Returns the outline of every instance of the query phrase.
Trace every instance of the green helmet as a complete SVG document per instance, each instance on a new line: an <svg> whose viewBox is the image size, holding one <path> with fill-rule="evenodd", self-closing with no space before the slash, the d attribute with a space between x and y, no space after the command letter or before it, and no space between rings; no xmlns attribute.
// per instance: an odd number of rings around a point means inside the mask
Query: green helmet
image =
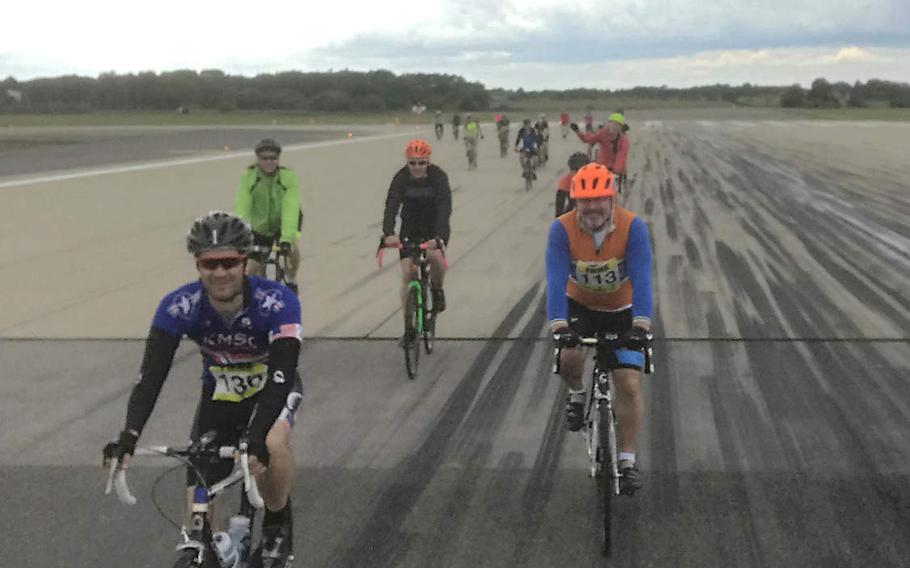
<svg viewBox="0 0 910 568"><path fill-rule="evenodd" d="M625 120L623 114L618 112L614 112L608 117L608 121L615 122L621 125L625 125Z"/></svg>

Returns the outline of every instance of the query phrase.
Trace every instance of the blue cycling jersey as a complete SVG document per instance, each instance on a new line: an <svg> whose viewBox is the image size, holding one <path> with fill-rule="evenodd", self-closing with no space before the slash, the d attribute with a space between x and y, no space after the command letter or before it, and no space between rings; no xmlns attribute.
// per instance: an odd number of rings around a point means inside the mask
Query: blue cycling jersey
<svg viewBox="0 0 910 568"><path fill-rule="evenodd" d="M203 379L207 384L214 382L214 374L222 368L260 363L268 365L269 344L281 338L290 337L301 339L301 317L299 300L295 294L281 283L256 276L245 276L244 305L231 321L226 321L210 304L200 281L189 283L167 294L161 301L153 319L152 326L176 337L187 336L199 345L203 360Z"/></svg>
<svg viewBox="0 0 910 568"><path fill-rule="evenodd" d="M522 127L518 134L516 146L521 150L525 150L536 151L538 147L536 133L534 129L529 127Z"/></svg>

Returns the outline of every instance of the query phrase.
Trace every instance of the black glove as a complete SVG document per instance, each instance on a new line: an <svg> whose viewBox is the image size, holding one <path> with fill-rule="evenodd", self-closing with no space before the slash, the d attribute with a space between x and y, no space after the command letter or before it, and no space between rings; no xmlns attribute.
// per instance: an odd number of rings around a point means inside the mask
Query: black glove
<svg viewBox="0 0 910 568"><path fill-rule="evenodd" d="M553 338L554 342L557 347L569 347L567 348L577 347L581 343L579 335L573 330L567 326L559 328L553 332Z"/></svg>
<svg viewBox="0 0 910 568"><path fill-rule="evenodd" d="M269 466L269 454L264 440L260 440L256 438L248 438L248 448L247 453L251 456L255 456L260 463L265 466Z"/></svg>
<svg viewBox="0 0 910 568"><path fill-rule="evenodd" d="M286 256L290 254L291 250L291 243L287 242L280 242L279 246L279 250L281 254Z"/></svg>
<svg viewBox="0 0 910 568"><path fill-rule="evenodd" d="M651 335L649 331L639 326L633 326L632 329L625 333L623 337L623 343L629 350L642 351L649 345L651 339Z"/></svg>
<svg viewBox="0 0 910 568"><path fill-rule="evenodd" d="M138 436L132 431L124 430L120 433L118 441L113 441L106 444L103 450L103 461L106 465L111 459L115 458L119 461L122 461L124 455L132 455L135 451Z"/></svg>
<svg viewBox="0 0 910 568"><path fill-rule="evenodd" d="M571 124L570 122L570 129L577 133L579 131L579 127L576 123L572 122Z"/></svg>

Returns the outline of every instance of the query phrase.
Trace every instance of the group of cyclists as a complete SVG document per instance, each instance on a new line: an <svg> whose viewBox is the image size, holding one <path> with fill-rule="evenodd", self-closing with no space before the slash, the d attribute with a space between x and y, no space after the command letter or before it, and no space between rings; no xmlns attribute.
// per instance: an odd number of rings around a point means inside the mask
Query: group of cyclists
<svg viewBox="0 0 910 568"><path fill-rule="evenodd" d="M303 390L297 368L301 342L301 316L296 277L299 266L299 241L302 219L296 173L279 164L282 147L273 139L264 139L254 147L255 163L244 169L235 195L235 213L215 211L196 219L189 230L185 241L199 277L165 295L157 306L147 338L138 378L130 394L124 427L115 441L104 447L105 464L116 458L118 467L126 469L170 370L179 343L184 335L198 344L203 360L200 397L190 437L195 444L205 432L217 432L216 444L237 446L242 437L248 443L251 473L256 477L266 506L259 545L250 558L250 566L264 566L291 553L293 540L290 492L295 466L289 442ZM560 373L568 388L566 416L568 430L577 431L582 427L585 392L581 378L584 365L579 338L603 332L622 334L627 348L614 353L622 490L630 494L641 486L635 455L644 409L640 383L643 360L640 350L649 338L652 310L650 241L643 220L617 203L628 146L621 113L614 113L603 128L583 134L573 122L568 124L582 142L602 146L594 161L584 151L571 154L568 172L559 179L556 207L557 218L550 227L545 252L549 328L562 345ZM396 171L389 186L383 213L381 247L400 248L403 240L422 243L428 248L434 312L445 311L446 249L450 242L451 191L447 174L432 159L432 147L426 140L413 139L404 146L404 165ZM535 124L525 118L514 145L524 159L547 157L548 126L543 113ZM263 259L251 253L255 245L276 246L288 259L287 285L263 277ZM416 269L409 257L400 256L403 306L408 282ZM464 124L465 140L484 137L479 122L469 113ZM231 463L205 471L205 484L215 483L230 473ZM189 504L198 478L187 474ZM497 131L508 130L508 117L498 116Z"/></svg>

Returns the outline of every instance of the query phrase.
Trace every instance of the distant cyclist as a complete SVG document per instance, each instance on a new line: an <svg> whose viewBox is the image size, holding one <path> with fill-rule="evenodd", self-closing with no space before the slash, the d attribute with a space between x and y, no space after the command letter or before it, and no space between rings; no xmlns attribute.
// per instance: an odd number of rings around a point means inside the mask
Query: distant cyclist
<svg viewBox="0 0 910 568"><path fill-rule="evenodd" d="M452 118L453 134L455 140L458 140L461 123L461 115L458 113L454 113Z"/></svg>
<svg viewBox="0 0 910 568"><path fill-rule="evenodd" d="M540 113L537 121L534 126L538 133L538 142L540 150L540 158L543 163L548 161L549 126L544 113Z"/></svg>
<svg viewBox="0 0 910 568"><path fill-rule="evenodd" d="M293 170L279 165L281 146L273 139L267 138L260 141L255 147L256 163L248 167L241 176L235 199L235 213L251 225L256 246L271 247L277 240L282 253L287 255L288 265L285 275L288 288L298 293L297 274L300 262L299 242L302 219L297 175ZM265 255L251 255L247 263L248 274L265 276Z"/></svg>
<svg viewBox="0 0 910 568"><path fill-rule="evenodd" d="M450 237L451 193L448 177L440 167L430 163L432 151L430 144L423 140L415 139L409 142L405 149L406 165L396 172L389 187L385 203L382 226L384 246L397 247L403 239L419 242L429 241L428 259L431 271L433 306L435 312L442 312L447 307L443 287L446 270L444 251ZM406 305L409 280L415 277L417 268L403 251L400 255L402 272L401 291L402 308ZM397 237L395 233L396 219L400 212L401 220Z"/></svg>
<svg viewBox="0 0 910 568"><path fill-rule="evenodd" d="M595 161L604 165L617 176L617 192L622 193L622 179L624 178L629 147L629 142L626 133L624 116L619 113L612 113L609 117L608 122L595 132L591 133L583 133L578 131L578 126L573 124L572 128L580 140L588 144L598 144L598 149Z"/></svg>
<svg viewBox="0 0 910 568"><path fill-rule="evenodd" d="M532 125L530 119L524 119L522 126L518 132L515 143L515 149L520 155L520 162L524 177L529 172L533 180L537 180L536 167L536 163L539 150L539 143L538 132Z"/></svg>
<svg viewBox="0 0 910 568"><path fill-rule="evenodd" d="M643 220L615 203L614 176L601 164L592 163L581 167L573 178L570 195L577 203L577 209L559 217L551 224L545 256L547 283L547 309L551 332L561 337L562 352L559 371L569 390L566 412L567 426L571 432L583 428L586 396L582 376L584 369L584 353L577 347L579 336L592 336L598 333L614 333L622 337L626 348L598 354L601 362L614 368L620 479L620 490L628 494L641 487L636 451L645 411L640 381L644 360L643 353L635 350L647 345L652 316L651 251L648 230Z"/></svg>
<svg viewBox="0 0 910 568"><path fill-rule="evenodd" d="M500 143L501 157L505 157L507 155L508 147L508 142L510 131L510 122L507 116L503 114L501 115L497 124L497 133Z"/></svg>
<svg viewBox="0 0 910 568"><path fill-rule="evenodd" d="M594 121L593 114L589 108L584 115L584 124L586 133L590 133L594 131Z"/></svg>
<svg viewBox="0 0 910 568"><path fill-rule="evenodd" d="M566 139L569 131L569 125L571 121L569 113L565 112L561 112L559 122L560 124L562 139Z"/></svg>
<svg viewBox="0 0 910 568"><path fill-rule="evenodd" d="M437 140L442 139L444 132L444 121L441 109L435 112L435 132Z"/></svg>
<svg viewBox="0 0 910 568"><path fill-rule="evenodd" d="M557 188L555 202L555 216L557 217L575 208L575 202L570 196L570 191L572 179L579 168L591 162L588 157L584 152L576 152L569 157L567 163L569 171L557 180Z"/></svg>
<svg viewBox="0 0 910 568"><path fill-rule="evenodd" d="M478 139L483 139L484 135L479 122L475 119L471 113L467 113L465 119L464 128L464 132L463 136L467 153L470 156L473 150L474 161L472 165L476 167Z"/></svg>

